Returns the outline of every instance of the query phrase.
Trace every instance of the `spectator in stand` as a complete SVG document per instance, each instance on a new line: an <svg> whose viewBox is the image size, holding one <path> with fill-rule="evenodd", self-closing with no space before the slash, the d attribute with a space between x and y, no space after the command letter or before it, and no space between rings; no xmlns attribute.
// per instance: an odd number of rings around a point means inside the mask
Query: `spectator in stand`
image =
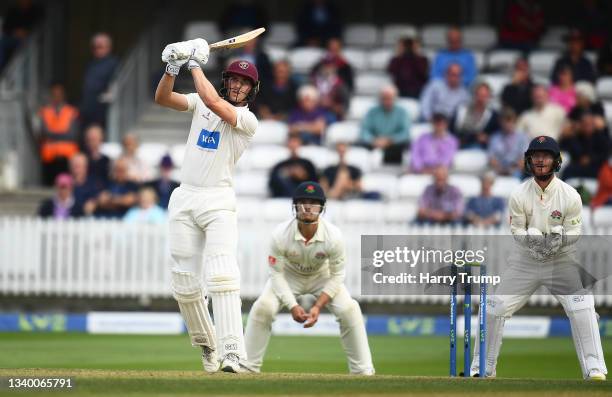
<svg viewBox="0 0 612 397"><path fill-rule="evenodd" d="M99 193L96 204L97 206L95 214L97 217L116 218L122 218L132 206L136 205L137 199L137 194L139 187L137 184L129 180L128 176L129 168L129 160L123 157L119 157L113 164L112 175L110 182L106 189Z"/></svg>
<svg viewBox="0 0 612 397"><path fill-rule="evenodd" d="M40 153L42 164L43 183L47 186L51 186L54 182L57 175L68 171L68 162L71 157L79 152L78 139L78 121L79 113L77 109L66 102L64 86L58 83L53 83L50 88L50 95L49 102L40 108L38 114L40 125Z"/></svg>
<svg viewBox="0 0 612 397"><path fill-rule="evenodd" d="M559 139L562 130L565 122L565 112L562 107L549 101L547 88L542 85L535 85L532 91L532 96L533 108L522 115L519 119L517 127L520 130L525 132L532 139L538 136L545 135L550 136L555 139Z"/></svg>
<svg viewBox="0 0 612 397"><path fill-rule="evenodd" d="M492 135L489 143L488 154L490 167L499 175L514 176L518 178L522 177L524 164L523 159L524 153L527 149L529 144L529 139L526 134L516 129L516 113L510 108L504 108L501 114L501 130Z"/></svg>
<svg viewBox="0 0 612 397"><path fill-rule="evenodd" d="M348 144L339 141L336 145L336 150L339 157L339 161L337 165L328 167L324 170L321 176L321 185L325 192L328 199L332 199L343 200L355 198L379 198L377 197L369 197L364 194L361 181L362 175L362 171L358 168L346 162L346 155Z"/></svg>
<svg viewBox="0 0 612 397"><path fill-rule="evenodd" d="M322 64L318 66L315 73L311 75L312 84L316 87L320 95L320 103L323 108L334 115L336 120L342 120L348 108L350 96L349 90L347 86L340 77L337 70L335 61L328 59L324 59Z"/></svg>
<svg viewBox="0 0 612 397"><path fill-rule="evenodd" d="M544 14L540 2L536 0L513 0L508 5L502 19L503 21L499 33L499 45L503 48L519 50L525 52L531 51L539 40L544 30Z"/></svg>
<svg viewBox="0 0 612 397"><path fill-rule="evenodd" d="M268 17L264 8L259 5L253 0L240 0L232 2L226 6L218 23L219 32L223 33L223 37L232 37L236 33L248 30L253 30L261 27L268 28Z"/></svg>
<svg viewBox="0 0 612 397"><path fill-rule="evenodd" d="M342 32L341 14L332 0L305 0L304 4L297 16L297 22L296 22L298 38L297 46L311 46L320 47L327 43L330 38L342 38Z"/></svg>
<svg viewBox="0 0 612 397"><path fill-rule="evenodd" d="M42 202L39 208L38 213L39 216L45 218L50 218L58 220L62 220L70 218L77 218L83 216L83 209L74 199L72 187L73 183L72 178L68 173L60 173L55 179L55 194L53 198L47 199Z"/></svg>
<svg viewBox="0 0 612 397"><path fill-rule="evenodd" d="M338 38L330 38L327 43L327 52L320 61L316 63L311 72L311 77L319 74L320 70L330 64L334 64L337 75L346 87L352 92L354 87L354 77L353 69L342 53L342 41Z"/></svg>
<svg viewBox="0 0 612 397"><path fill-rule="evenodd" d="M597 98L594 86L590 83L582 81L575 84L576 98L576 104L570 111L568 116L571 123L572 132L576 130L580 121L582 114L586 113L590 113L593 115L596 129L601 130L608 130L606 122L606 117L604 108L600 101Z"/></svg>
<svg viewBox="0 0 612 397"><path fill-rule="evenodd" d="M421 135L412 145L410 158L411 162L411 171L415 173L423 173L430 174L434 173L437 168L441 166L448 168L452 165L452 162L459 145L457 138L448 132L448 121L447 116L443 113L436 113L433 117L433 132Z"/></svg>
<svg viewBox="0 0 612 397"><path fill-rule="evenodd" d="M139 141L135 134L129 133L124 135L122 142L123 151L121 156L128 162L128 179L137 183L141 183L152 179L153 172L150 166L143 161L138 155Z"/></svg>
<svg viewBox="0 0 612 397"><path fill-rule="evenodd" d="M256 66L261 86L267 85L272 79L272 64L268 55L262 48L259 38L255 38L245 43L245 45L233 53L227 63L228 64L235 60L245 60L250 62Z"/></svg>
<svg viewBox="0 0 612 397"><path fill-rule="evenodd" d="M157 204L157 197L155 191L149 187L142 187L138 193L138 205L129 209L123 218L126 223L142 223L160 225L165 224L167 220L167 216L166 211Z"/></svg>
<svg viewBox="0 0 612 397"><path fill-rule="evenodd" d="M0 34L0 72L4 68L13 54L27 38L32 32L43 16L43 11L41 7L33 4L32 0L17 0L14 5L9 8L4 15L4 19L2 29L2 34Z"/></svg>
<svg viewBox="0 0 612 397"><path fill-rule="evenodd" d="M488 172L481 176L481 194L476 197L472 197L468 200L465 211L465 219L466 223L479 227L501 226L505 204L503 198L492 195L492 187L495 181L495 173Z"/></svg>
<svg viewBox="0 0 612 397"><path fill-rule="evenodd" d="M434 113L443 113L449 118L460 104L470 101L470 96L468 91L461 83L462 67L458 64L450 64L447 69L445 79L436 79L429 82L423 91L420 98L422 118L426 121L430 121Z"/></svg>
<svg viewBox="0 0 612 397"><path fill-rule="evenodd" d="M437 166L433 173L433 178L434 182L426 188L419 200L419 207L417 217L417 223L422 224L453 224L457 223L462 219L463 213L463 198L461 192L457 187L453 186L448 183L448 169L443 166Z"/></svg>
<svg viewBox="0 0 612 397"><path fill-rule="evenodd" d="M70 159L70 173L73 180L73 195L76 205L82 208L85 215L92 215L96 208L96 198L101 189L97 187L95 182L92 177L88 175L88 161L86 156L82 153L77 153Z"/></svg>
<svg viewBox="0 0 612 397"><path fill-rule="evenodd" d="M612 76L612 33L605 42L601 49L598 51L597 62L597 69L600 76Z"/></svg>
<svg viewBox="0 0 612 397"><path fill-rule="evenodd" d="M460 148L486 148L489 140L489 136L499 128L498 114L491 104L491 87L485 82L480 82L475 84L473 91L473 100L469 103L464 103L458 106L451 120L450 125L451 132L458 137L460 144Z"/></svg>
<svg viewBox="0 0 612 397"><path fill-rule="evenodd" d="M501 100L503 107L509 107L513 109L517 115L521 115L525 111L532 107L532 92L534 85L531 76L528 61L524 58L519 58L515 64L511 83L507 84L504 88L501 95Z"/></svg>
<svg viewBox="0 0 612 397"><path fill-rule="evenodd" d="M299 156L298 151L302 144L301 138L297 135L289 135L287 142L287 147L290 153L290 157L275 165L271 170L268 185L272 197L292 197L298 185L303 182L308 181L318 181L318 177L314 166L312 162Z"/></svg>
<svg viewBox="0 0 612 397"><path fill-rule="evenodd" d="M111 165L111 161L106 155L101 152L101 149L104 138L104 132L101 126L95 124L88 127L85 132L85 150L88 160L88 175L92 178L98 189L102 189L108 184L110 175Z"/></svg>
<svg viewBox="0 0 612 397"><path fill-rule="evenodd" d="M298 101L298 107L291 112L288 118L289 130L290 134L298 134L304 144L313 144L320 145L323 134L331 117L327 111L319 105L320 97L318 90L313 85L305 85L299 88L297 95Z"/></svg>
<svg viewBox="0 0 612 397"><path fill-rule="evenodd" d="M594 209L604 205L608 206L612 205L612 151L607 160L603 164L600 169L598 175L598 189L596 194L592 199L590 203L591 208Z"/></svg>
<svg viewBox="0 0 612 397"><path fill-rule="evenodd" d="M403 38L398 41L396 54L391 60L387 68L387 72L391 75L401 97L408 97L418 99L420 96L423 88L427 82L429 77L429 62L427 58L420 54L420 46L418 40L413 38Z"/></svg>
<svg viewBox="0 0 612 397"><path fill-rule="evenodd" d="M298 86L291 78L291 68L289 62L285 59L275 62L273 69L273 78L270 83L262 86L256 102L258 114L260 119L269 119L281 121L286 121L289 113L292 109L296 107L296 98Z"/></svg>
<svg viewBox="0 0 612 397"><path fill-rule="evenodd" d="M551 103L556 103L564 109L566 113L569 113L576 103L576 95L574 82L572 68L566 64L560 67L558 74L558 83L552 85L549 89L549 97Z"/></svg>
<svg viewBox="0 0 612 397"><path fill-rule="evenodd" d="M112 41L110 36L105 33L98 33L92 37L91 43L93 59L88 65L84 76L82 92L81 114L82 118L82 128L85 128L92 124L100 124L103 128L106 124L107 102L108 104L107 93L112 78L119 63L119 59L112 54Z"/></svg>
<svg viewBox="0 0 612 397"><path fill-rule="evenodd" d="M576 29L572 29L564 37L567 47L566 52L556 61L551 74L551 80L553 84L558 84L559 74L563 66L569 66L572 68L574 80L577 81L585 80L594 83L597 77L596 72L592 63L584 54L584 38L581 32Z"/></svg>
<svg viewBox="0 0 612 397"><path fill-rule="evenodd" d="M409 115L406 110L397 104L397 97L398 93L396 87L390 84L381 89L379 98L380 100L379 104L370 109L362 121L360 136L360 143L370 149L382 149L384 153L383 161L387 164L401 164L402 160L402 155L409 142L409 136L411 120Z"/></svg>
<svg viewBox="0 0 612 397"><path fill-rule="evenodd" d="M564 170L563 175L563 179L577 177L596 178L601 167L608 158L609 152L609 138L607 132L596 129L593 115L589 113L585 113L581 116L580 125L575 136L560 141L560 145L561 149L569 153L571 161Z"/></svg>
<svg viewBox="0 0 612 397"><path fill-rule="evenodd" d="M167 210L171 194L179 185L179 183L172 179L172 173L174 169L174 164L171 157L168 155L164 155L161 160L159 166L159 178L147 183L147 186L153 189L156 194L158 204L162 209Z"/></svg>
<svg viewBox="0 0 612 397"><path fill-rule="evenodd" d="M440 79L444 79L450 65L457 64L461 66L462 73L462 82L464 86L469 87L475 79L478 73L478 69L476 63L474 55L470 50L463 48L462 37L461 30L457 27L452 27L447 32L447 42L448 48L439 51L435 56L432 68L431 75L431 80Z"/></svg>

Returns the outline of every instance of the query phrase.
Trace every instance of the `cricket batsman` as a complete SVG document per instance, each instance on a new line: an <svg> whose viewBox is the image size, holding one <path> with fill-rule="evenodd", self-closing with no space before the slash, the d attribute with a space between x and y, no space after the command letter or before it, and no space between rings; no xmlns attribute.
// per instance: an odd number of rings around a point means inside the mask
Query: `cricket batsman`
<svg viewBox="0 0 612 397"><path fill-rule="evenodd" d="M358 302L351 298L344 284L345 274L345 246L339 229L321 217L326 201L324 193L320 185L315 182L303 182L297 187L293 196L293 206L295 218L278 225L273 234L268 260L270 276L261 295L253 305L248 317L245 336L249 368L255 372L260 372L264 356L271 334L271 325L282 305L289 309L294 320L304 324L304 328L310 328L316 324L321 310L326 306L334 314L340 325L342 347L347 354L349 371L354 374L365 375L374 375L375 371L373 365L362 314ZM307 314L304 308L297 303L296 296L312 294L318 298Z"/></svg>
<svg viewBox="0 0 612 397"><path fill-rule="evenodd" d="M222 74L222 87L218 93L200 68L208 61L209 49L206 40L199 39L168 45L161 56L167 62L166 71L159 83L155 95L156 103L174 110L193 113L180 179L182 184L172 193L169 204L169 244L173 261L172 276L172 289L190 336L192 346L201 346L204 371L213 373L219 370L237 373L246 371L242 365L246 358L241 314L240 273L237 264L237 234L236 201L232 178L234 166L252 139L258 124L256 116L249 110L248 103L254 99L259 89L258 71L252 63L242 60L231 63ZM192 76L197 93L184 95L172 91L176 77L185 62ZM215 321L214 326L209 313L207 296L212 299ZM171 53L192 54L188 59L174 60Z"/></svg>
<svg viewBox="0 0 612 397"><path fill-rule="evenodd" d="M595 311L593 293L584 286L581 269L575 258L576 244L581 234L582 201L575 189L555 176L561 165L560 149L556 141L549 136L539 136L532 140L525 154L525 170L534 176L521 184L511 195L509 203L511 232L515 238L517 250L509 260L509 266L501 277L501 283L495 293L487 302L487 343L486 376L495 376L498 356L501 348L504 323L527 302L531 295L541 286L545 286L562 305L570 321L573 340L584 379L605 380L607 372L602 349L598 323L598 316ZM474 356L470 375L477 375L479 359L479 344L475 344Z"/></svg>

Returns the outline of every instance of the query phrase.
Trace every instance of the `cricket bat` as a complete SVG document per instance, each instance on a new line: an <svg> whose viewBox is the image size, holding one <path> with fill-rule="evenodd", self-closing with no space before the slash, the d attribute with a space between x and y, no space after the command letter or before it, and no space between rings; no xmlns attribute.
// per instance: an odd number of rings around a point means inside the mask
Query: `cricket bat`
<svg viewBox="0 0 612 397"><path fill-rule="evenodd" d="M218 51L218 50L238 48L243 46L249 41L260 35L265 32L265 28L259 28L240 35L214 43L209 45L210 52Z"/></svg>

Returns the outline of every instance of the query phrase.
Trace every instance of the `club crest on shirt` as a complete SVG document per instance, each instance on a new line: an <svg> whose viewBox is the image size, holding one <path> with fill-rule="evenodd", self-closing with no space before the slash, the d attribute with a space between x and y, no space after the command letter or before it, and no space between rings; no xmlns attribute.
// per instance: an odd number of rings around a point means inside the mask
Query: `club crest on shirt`
<svg viewBox="0 0 612 397"><path fill-rule="evenodd" d="M219 145L220 137L220 131L209 131L205 129L202 129L199 135L197 143L198 146L204 149L213 150L217 150Z"/></svg>
<svg viewBox="0 0 612 397"><path fill-rule="evenodd" d="M560 211L556 210L554 210L550 215L552 219L560 220L562 216L562 213Z"/></svg>
<svg viewBox="0 0 612 397"><path fill-rule="evenodd" d="M276 258L270 255L269 257L268 255L268 262L270 266L274 266L276 263Z"/></svg>

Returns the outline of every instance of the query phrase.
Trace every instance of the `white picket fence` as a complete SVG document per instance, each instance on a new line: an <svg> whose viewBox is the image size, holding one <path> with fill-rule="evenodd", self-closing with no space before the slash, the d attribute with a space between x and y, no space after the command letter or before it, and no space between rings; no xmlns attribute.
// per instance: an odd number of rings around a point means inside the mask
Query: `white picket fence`
<svg viewBox="0 0 612 397"><path fill-rule="evenodd" d="M167 244L167 227L125 224L119 221L98 220L62 221L47 221L36 218L0 217L0 296L42 295L96 297L170 297L170 272L171 264ZM449 299L444 295L416 295L360 296L360 239L361 235L400 235L481 234L486 244L494 245L500 241L495 235L507 234L506 230L485 231L469 228L439 228L410 226L404 222L336 222L343 232L347 246L347 269L346 286L359 301L384 302L444 303ZM271 232L278 222L255 216L239 221L239 261L241 272L241 293L244 298L254 299L259 295L268 277L267 252ZM612 281L607 279L598 283L595 291L597 305L612 306ZM596 268L604 274L611 265L608 261L612 258L608 252L593 253L591 260L598 261ZM489 274L499 273L506 254L500 249L498 258L488 258ZM558 304L550 295L533 295L529 304L544 305ZM593 234L611 236L612 230L589 230Z"/></svg>

